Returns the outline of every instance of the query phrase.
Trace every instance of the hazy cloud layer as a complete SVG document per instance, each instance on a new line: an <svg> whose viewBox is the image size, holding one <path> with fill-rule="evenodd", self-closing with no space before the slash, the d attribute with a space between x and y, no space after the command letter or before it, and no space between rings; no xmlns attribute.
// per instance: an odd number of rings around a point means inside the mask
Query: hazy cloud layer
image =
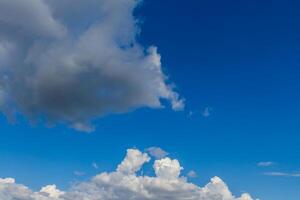
<svg viewBox="0 0 300 200"><path fill-rule="evenodd" d="M238 197L233 196L224 182L220 178L216 177L212 178L210 182L202 188L188 181L185 177L179 176L182 169L178 160L167 158L155 161L153 166L155 174L155 177L137 175L144 165L150 161L150 156L135 149L129 149L125 158L114 172L104 172L96 176L89 181L75 185L67 191L61 191L54 185L45 186L38 192L34 192L25 186L15 183L15 180L10 178L4 179L0 179L0 199L11 200L99 200L184 200L253 200L249 194L245 193Z"/></svg>
<svg viewBox="0 0 300 200"><path fill-rule="evenodd" d="M155 46L146 48L137 43L136 37L139 32L139 28L133 14L134 10L140 2L136 0L38 0L0 0L0 109L8 115L15 113L22 113L32 120L46 119L47 122L54 123L61 122L66 123L76 129L89 132L93 130L91 120L109 113L121 113L141 107L161 108L161 99L169 100L174 110L182 110L185 103L173 89L162 70L160 56Z"/></svg>

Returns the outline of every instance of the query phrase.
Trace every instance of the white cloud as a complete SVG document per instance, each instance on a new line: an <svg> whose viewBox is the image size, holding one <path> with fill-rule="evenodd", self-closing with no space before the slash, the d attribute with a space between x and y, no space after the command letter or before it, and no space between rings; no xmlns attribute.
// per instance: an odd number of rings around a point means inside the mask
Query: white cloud
<svg viewBox="0 0 300 200"><path fill-rule="evenodd" d="M286 177L300 177L300 173L292 173L278 172L267 172L263 174L269 176Z"/></svg>
<svg viewBox="0 0 300 200"><path fill-rule="evenodd" d="M65 123L77 130L89 132L94 130L91 120L112 113L124 113L141 107L162 108L161 100L164 99L171 103L173 110L183 110L185 101L175 92L174 88L162 70L161 57L156 47L143 47L136 40L136 36L140 32L137 22L133 15L134 10L141 1L135 0L87 0L83 1L77 0L53 0L49 1L41 0L1 0L0 5L0 104L0 108L8 115L16 111L25 115L34 122L44 117L50 123Z"/></svg>
<svg viewBox="0 0 300 200"><path fill-rule="evenodd" d="M88 133L90 133L94 131L95 131L95 127L89 123L87 122L81 123L83 122L75 122L70 126L76 130Z"/></svg>
<svg viewBox="0 0 300 200"><path fill-rule="evenodd" d="M165 158L160 160L156 160L153 165L156 176L140 176L136 174L150 159L147 154L135 149L129 149L125 158L114 172L104 172L96 176L87 182L83 182L73 186L68 190L63 192L57 189L55 185L51 185L44 187L39 191L35 192L23 185L15 183L14 179L0 179L0 199L11 200L99 200L183 200L253 200L249 194L245 193L238 197L233 196L227 186L219 177L214 177L205 187L200 187L192 183L189 183L185 177L180 176L181 167L179 161L175 159Z"/></svg>
<svg viewBox="0 0 300 200"><path fill-rule="evenodd" d="M41 187L40 193L44 193L50 197L53 198L59 198L62 194L63 196L64 192L61 192L61 191L57 189L56 185L50 185L46 186L42 188Z"/></svg>
<svg viewBox="0 0 300 200"><path fill-rule="evenodd" d="M118 164L117 172L123 173L126 174L133 174L140 170L144 163L145 163L150 161L150 157L145 153L140 152L139 150L133 149L128 149L127 152L127 154L125 158L119 166Z"/></svg>
<svg viewBox="0 0 300 200"><path fill-rule="evenodd" d="M172 160L169 158L163 158L165 159L157 160L156 160L153 166L155 173L158 178L169 180L176 180L179 178L181 170L183 170L183 169L180 165L178 160Z"/></svg>
<svg viewBox="0 0 300 200"><path fill-rule="evenodd" d="M149 154L157 159L160 159L166 157L168 154L168 152L167 152L162 149L158 147L151 147L145 150L149 153Z"/></svg>
<svg viewBox="0 0 300 200"><path fill-rule="evenodd" d="M260 167L269 167L274 165L276 163L269 161L263 161L265 162L260 162L256 164Z"/></svg>
<svg viewBox="0 0 300 200"><path fill-rule="evenodd" d="M14 184L15 183L15 179L11 178L7 178L3 179L0 178L0 183L3 184Z"/></svg>

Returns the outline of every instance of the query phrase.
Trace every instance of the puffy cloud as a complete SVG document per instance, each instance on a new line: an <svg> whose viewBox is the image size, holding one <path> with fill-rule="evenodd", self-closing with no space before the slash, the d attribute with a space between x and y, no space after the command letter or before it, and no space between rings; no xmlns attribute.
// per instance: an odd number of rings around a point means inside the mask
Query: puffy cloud
<svg viewBox="0 0 300 200"><path fill-rule="evenodd" d="M158 159L160 159L166 157L168 154L168 152L167 152L162 149L158 147L151 147L145 150L152 156Z"/></svg>
<svg viewBox="0 0 300 200"><path fill-rule="evenodd" d="M3 179L0 178L0 183L5 184L11 184L15 183L15 179L11 178L7 178Z"/></svg>
<svg viewBox="0 0 300 200"><path fill-rule="evenodd" d="M127 154L125 158L119 166L118 165L117 171L121 173L129 174L133 174L138 171L140 170L144 163L148 162L150 161L150 157L145 153L140 152L139 150L132 149L128 149L127 152Z"/></svg>
<svg viewBox="0 0 300 200"><path fill-rule="evenodd" d="M44 193L44 195L52 198L56 198L56 199L60 197L60 196L64 194L64 192L62 192L56 188L56 185L50 185L43 187L40 191L40 193Z"/></svg>
<svg viewBox="0 0 300 200"><path fill-rule="evenodd" d="M165 159L157 160L156 160L153 167L155 171L156 176L162 179L178 179L179 176L182 169L183 169L180 165L178 160L172 160L169 158L163 158Z"/></svg>
<svg viewBox="0 0 300 200"><path fill-rule="evenodd" d="M1 0L0 6L0 109L7 114L16 112L24 114L33 121L44 119L51 123L65 123L74 128L81 131L91 132L95 129L90 122L94 119L112 113L123 113L141 107L160 108L164 106L160 103L162 99L168 100L174 110L181 110L184 106L184 102L174 90L173 85L169 83L167 76L163 73L160 54L155 46L145 48L136 41L136 37L139 32L137 20L132 13L140 1L136 0L67 0L63 1L57 0Z"/></svg>
<svg viewBox="0 0 300 200"><path fill-rule="evenodd" d="M125 158L113 173L104 172L96 176L89 181L72 186L69 190L64 192L57 189L55 185L51 185L44 187L38 192L34 192L25 186L21 185L15 183L14 179L0 179L0 199L11 200L99 200L183 200L253 200L249 194L245 193L239 197L235 197L230 191L225 183L218 177L213 177L209 183L203 187L200 187L187 181L185 177L179 176L182 169L178 160L174 160L167 158L155 161L153 166L156 174L154 177L137 175L137 173L145 163L149 162L149 158L147 154L135 149L129 149Z"/></svg>

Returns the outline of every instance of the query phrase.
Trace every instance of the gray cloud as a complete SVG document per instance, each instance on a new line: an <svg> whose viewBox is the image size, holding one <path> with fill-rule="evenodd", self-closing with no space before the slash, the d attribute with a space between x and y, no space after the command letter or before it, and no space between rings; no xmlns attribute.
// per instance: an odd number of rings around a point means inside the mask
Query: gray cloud
<svg viewBox="0 0 300 200"><path fill-rule="evenodd" d="M19 0L1 0L0 6L0 109L8 115L15 113L21 113L34 121L44 119L51 123L63 122L78 130L89 132L93 131L92 120L110 113L123 113L141 107L162 108L161 99L165 99L170 102L174 110L181 110L184 106L184 102L174 90L162 70L160 56L155 46L145 48L136 41L136 37L139 32L137 22L132 13L140 1L132 0L88 0L84 1L34 0L23 1Z"/></svg>
<svg viewBox="0 0 300 200"><path fill-rule="evenodd" d="M169 153L158 147L151 147L147 149L146 150L149 154L157 159L160 159L166 157Z"/></svg>
<svg viewBox="0 0 300 200"><path fill-rule="evenodd" d="M14 179L10 178L4 179L0 179L0 199L11 200L99 200L183 200L253 200L249 194L245 193L239 197L235 197L230 191L225 183L218 177L212 178L210 182L203 187L200 187L192 183L187 182L187 178L180 176L182 168L178 160L167 158L155 161L153 167L155 174L153 177L147 176L138 176L137 173L150 159L147 154L135 149L129 149L125 158L114 172L104 172L94 177L89 181L80 183L71 187L68 191L61 191L54 185L50 185L43 187L39 192L34 192L27 187L16 183Z"/></svg>
<svg viewBox="0 0 300 200"><path fill-rule="evenodd" d="M23 37L35 37L38 39L37 37L62 37L66 32L66 28L57 20L53 17L50 8L44 1L38 0L29 0L25 1L21 0L2 0L0 3L0 21L1 35L4 36L20 37L19 40ZM7 35L12 34L14 35Z"/></svg>

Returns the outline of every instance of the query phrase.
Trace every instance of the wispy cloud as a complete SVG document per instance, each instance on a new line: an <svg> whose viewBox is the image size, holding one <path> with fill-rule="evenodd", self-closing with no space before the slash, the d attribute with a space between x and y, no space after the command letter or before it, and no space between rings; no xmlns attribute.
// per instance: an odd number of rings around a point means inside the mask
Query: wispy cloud
<svg viewBox="0 0 300 200"><path fill-rule="evenodd" d="M189 111L187 115L188 117L192 117L194 114L194 112L193 111Z"/></svg>
<svg viewBox="0 0 300 200"><path fill-rule="evenodd" d="M190 178L196 178L197 177L197 173L193 170L192 170L188 172L187 176Z"/></svg>
<svg viewBox="0 0 300 200"><path fill-rule="evenodd" d="M95 161L94 163L93 161L92 166L94 169L98 169L99 167L97 163Z"/></svg>
<svg viewBox="0 0 300 200"><path fill-rule="evenodd" d="M210 107L205 107L203 111L202 112L202 116L206 118L211 116L212 112L212 108Z"/></svg>
<svg viewBox="0 0 300 200"><path fill-rule="evenodd" d="M169 153L159 147L151 147L145 150L152 156L157 159L160 159L166 157Z"/></svg>
<svg viewBox="0 0 300 200"><path fill-rule="evenodd" d="M275 165L275 163L270 161L265 161L257 163L257 166L262 167L269 167Z"/></svg>
<svg viewBox="0 0 300 200"><path fill-rule="evenodd" d="M77 177L85 176L87 174L84 172L78 171L74 171L74 175L79 176Z"/></svg>
<svg viewBox="0 0 300 200"><path fill-rule="evenodd" d="M278 172L267 172L263 174L269 176L286 177L300 177L300 173L292 173Z"/></svg>

